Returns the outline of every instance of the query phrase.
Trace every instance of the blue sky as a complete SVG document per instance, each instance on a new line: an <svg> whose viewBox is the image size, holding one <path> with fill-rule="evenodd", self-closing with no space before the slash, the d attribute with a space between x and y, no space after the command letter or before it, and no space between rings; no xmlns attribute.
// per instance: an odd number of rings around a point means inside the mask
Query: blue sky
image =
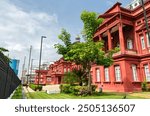
<svg viewBox="0 0 150 116"><path fill-rule="evenodd" d="M80 15L83 10L93 11L98 13L101 14L103 13L114 4L118 1L116 0L0 0L0 35L1 39L0 43L0 47L4 47L8 49L9 51L9 56L12 58L20 59L20 70L21 68L24 56L28 57L30 44L31 45L33 46L32 54L32 58L37 60L38 62L39 57L40 41L40 37L43 35L47 36L43 43L43 51L42 60L54 61L58 60L61 56L56 53L56 49L54 49L54 44L60 42L57 37L60 33L62 28L68 29L66 30L71 33L72 37L72 41L74 41L74 39L81 31L83 27L83 25L80 19ZM133 0L117 0L119 1L125 6L131 2ZM39 64L36 61L35 64Z"/></svg>
<svg viewBox="0 0 150 116"><path fill-rule="evenodd" d="M74 35L80 33L82 27L82 23L80 19L80 15L83 10L93 11L101 14L102 13L106 11L109 8L115 3L118 1L120 2L125 6L133 0L13 0L13 3L18 6L22 8L24 10L28 12L32 11L37 12L45 12L49 14L49 15L56 14L58 19L59 25L61 27L65 28L73 34L73 37L77 35Z"/></svg>

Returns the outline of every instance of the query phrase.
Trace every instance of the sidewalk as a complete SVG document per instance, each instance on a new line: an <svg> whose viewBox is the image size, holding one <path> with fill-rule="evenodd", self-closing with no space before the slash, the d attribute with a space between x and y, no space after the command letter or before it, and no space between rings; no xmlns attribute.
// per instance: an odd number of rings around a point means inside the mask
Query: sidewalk
<svg viewBox="0 0 150 116"><path fill-rule="evenodd" d="M36 92L33 90L29 87L23 87L25 93L32 92Z"/></svg>

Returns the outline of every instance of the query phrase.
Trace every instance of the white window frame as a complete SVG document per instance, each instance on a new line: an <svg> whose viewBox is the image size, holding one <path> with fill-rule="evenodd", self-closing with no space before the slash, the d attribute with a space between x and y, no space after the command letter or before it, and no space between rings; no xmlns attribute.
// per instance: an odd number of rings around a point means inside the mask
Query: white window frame
<svg viewBox="0 0 150 116"><path fill-rule="evenodd" d="M134 81L138 81L137 68L138 67L134 64L132 64L132 69L133 79Z"/></svg>
<svg viewBox="0 0 150 116"><path fill-rule="evenodd" d="M64 73L66 73L67 72L67 68L64 68Z"/></svg>
<svg viewBox="0 0 150 116"><path fill-rule="evenodd" d="M118 66L115 66L115 74L116 82L120 82L121 80L121 73L120 66L116 65Z"/></svg>
<svg viewBox="0 0 150 116"><path fill-rule="evenodd" d="M142 49L145 49L145 43L144 36L140 36L141 44Z"/></svg>
<svg viewBox="0 0 150 116"><path fill-rule="evenodd" d="M110 81L109 76L109 68L107 67L104 68L105 74L105 82L109 82Z"/></svg>
<svg viewBox="0 0 150 116"><path fill-rule="evenodd" d="M70 68L68 68L68 72L70 72Z"/></svg>
<svg viewBox="0 0 150 116"><path fill-rule="evenodd" d="M150 79L150 72L148 64L146 64L145 66L144 64L144 69L146 78L146 82L147 80L149 83Z"/></svg>
<svg viewBox="0 0 150 116"><path fill-rule="evenodd" d="M150 47L150 42L148 37L148 33L146 33L147 42L147 46Z"/></svg>
<svg viewBox="0 0 150 116"><path fill-rule="evenodd" d="M96 68L96 81L99 82L101 81L100 73L100 69L98 68Z"/></svg>
<svg viewBox="0 0 150 116"><path fill-rule="evenodd" d="M127 39L127 48L129 49L133 49L133 43L131 39Z"/></svg>

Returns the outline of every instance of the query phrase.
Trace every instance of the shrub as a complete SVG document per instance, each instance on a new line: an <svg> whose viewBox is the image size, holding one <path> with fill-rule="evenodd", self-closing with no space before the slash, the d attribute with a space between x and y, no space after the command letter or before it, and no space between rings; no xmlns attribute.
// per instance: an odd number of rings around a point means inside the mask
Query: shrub
<svg viewBox="0 0 150 116"><path fill-rule="evenodd" d="M148 90L147 86L147 82L145 81L141 83L143 84L141 85L142 87L142 91L147 91Z"/></svg>
<svg viewBox="0 0 150 116"><path fill-rule="evenodd" d="M97 87L97 85L92 85L92 92L95 92Z"/></svg>
<svg viewBox="0 0 150 116"><path fill-rule="evenodd" d="M68 84L64 84L60 86L61 92L64 93L71 93L70 90L70 85Z"/></svg>
<svg viewBox="0 0 150 116"><path fill-rule="evenodd" d="M76 95L86 96L89 95L88 87L86 86L76 86L75 85L73 94Z"/></svg>
<svg viewBox="0 0 150 116"><path fill-rule="evenodd" d="M69 91L70 93L74 93L74 90L75 86L74 85L69 87Z"/></svg>
<svg viewBox="0 0 150 116"><path fill-rule="evenodd" d="M60 86L60 91L63 93L71 93L75 95L77 95L86 96L90 94L89 90L88 92L88 87L86 86L78 86L80 85L77 86L75 85L63 84L61 85ZM92 85L92 92L96 92L95 91L97 87L96 85Z"/></svg>
<svg viewBox="0 0 150 116"><path fill-rule="evenodd" d="M59 87L61 94L63 91L63 85L62 83Z"/></svg>
<svg viewBox="0 0 150 116"><path fill-rule="evenodd" d="M81 89L82 86L75 86L73 92L74 95L79 95L79 93Z"/></svg>
<svg viewBox="0 0 150 116"><path fill-rule="evenodd" d="M150 92L150 84L147 84L147 91Z"/></svg>
<svg viewBox="0 0 150 116"><path fill-rule="evenodd" d="M40 85L36 88L40 91L42 90L42 85Z"/></svg>
<svg viewBox="0 0 150 116"><path fill-rule="evenodd" d="M42 89L42 85L40 85L30 84L29 87L35 91L37 90L41 91Z"/></svg>

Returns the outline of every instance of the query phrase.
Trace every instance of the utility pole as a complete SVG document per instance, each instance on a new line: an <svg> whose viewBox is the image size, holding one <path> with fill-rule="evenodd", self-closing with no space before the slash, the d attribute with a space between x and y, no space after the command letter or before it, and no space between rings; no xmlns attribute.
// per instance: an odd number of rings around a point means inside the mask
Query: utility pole
<svg viewBox="0 0 150 116"><path fill-rule="evenodd" d="M40 75L41 63L42 54L42 50L43 38L46 38L46 36L41 36L41 40L40 53L39 63L39 67L38 80L38 87L39 85Z"/></svg>
<svg viewBox="0 0 150 116"><path fill-rule="evenodd" d="M29 76L30 64L31 58L32 46L30 46L29 59L28 63L28 67L27 80L27 86L29 83L29 78L30 74Z"/></svg>
<svg viewBox="0 0 150 116"><path fill-rule="evenodd" d="M149 44L150 46L150 34L149 31L150 33L149 29L148 20L146 14L146 10L144 6L144 2L145 1L141 0L141 2L143 10L144 16L146 27L147 32L148 36Z"/></svg>
<svg viewBox="0 0 150 116"><path fill-rule="evenodd" d="M24 84L23 81L24 75L25 77L25 68L26 56L24 56L24 60L22 68L22 84Z"/></svg>
<svg viewBox="0 0 150 116"><path fill-rule="evenodd" d="M31 60L31 64L30 75L30 84L31 82L33 71L32 72L33 68L32 70L33 67L33 61L34 59Z"/></svg>

